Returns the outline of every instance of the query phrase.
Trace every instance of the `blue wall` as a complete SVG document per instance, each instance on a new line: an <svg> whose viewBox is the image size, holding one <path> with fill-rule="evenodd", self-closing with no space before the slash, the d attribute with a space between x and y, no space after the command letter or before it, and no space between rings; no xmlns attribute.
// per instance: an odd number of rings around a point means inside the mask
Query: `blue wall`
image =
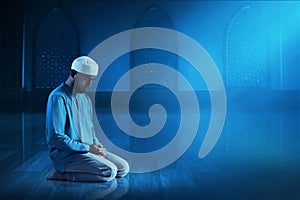
<svg viewBox="0 0 300 200"><path fill-rule="evenodd" d="M242 96L246 95L250 96L249 89L262 90L260 94L254 92L252 96L257 96L261 94L268 94L265 101L279 97L285 97L281 101L291 100L299 104L300 74L299 68L300 64L300 1L294 1L247 1L123 1L105 1L85 0L39 1L33 0L31 1L23 1L19 4L9 3L3 5L1 15L3 28L1 30L1 52L0 97L1 109L15 108L18 103L35 102L35 97L37 105L45 103L49 88L41 89L36 88L34 82L36 71L34 64L35 38L40 25L46 15L54 8L60 8L73 24L77 31L79 42L78 54L87 54L98 44L117 33L134 28L136 24L144 15L151 5L158 7L163 14L168 18L173 29L187 35L202 45L217 65L225 84L228 97L233 97L233 104ZM207 91L206 86L200 76L195 76L191 66L179 60L177 69L185 74L196 90ZM130 70L130 55L126 56L116 60L118 72L122 73ZM100 93L111 92L111 77L115 76L116 71L112 71L104 83L98 89ZM159 26L163 24L158 20L153 20L152 24ZM185 90L180 83L178 83L178 89ZM65 66L68 70L70 66ZM61 77L56 77L60 81Z"/></svg>
<svg viewBox="0 0 300 200"><path fill-rule="evenodd" d="M276 90L299 90L299 61L300 37L300 2L295 1L291 2L269 1L265 2L253 1L248 2L240 1L123 1L110 2L106 1L80 1L70 2L66 1L65 3L34 4L27 7L27 21L29 29L30 38L34 37L34 33L38 24L45 13L54 7L61 7L64 12L70 17L78 31L80 43L80 54L87 54L97 45L109 37L126 30L134 28L136 22L150 5L157 5L168 16L175 30L183 33L194 39L203 46L212 58L218 67L226 83L226 69L228 65L226 58L226 48L228 48L228 32L231 26L239 26L234 29L235 34L243 37L248 31L251 35L241 39L249 40L253 39L253 42L248 42L248 54L240 55L232 55L232 57L242 56L241 61L248 61L249 55L254 56L253 60L264 60L266 71L263 75L260 72L260 66L256 65L256 69L252 69L253 76L267 76L264 81L268 83L262 85L244 82L247 71L241 72L241 81L236 85L228 83L227 86L248 87L246 86L263 87ZM200 81L195 87L200 90L205 90L205 85ZM129 58L124 60L123 68L124 67L129 69ZM233 53L238 52L241 46L236 46L236 51L232 50L233 47L229 45ZM230 66L234 68L244 67L244 65ZM100 90L110 90L107 86ZM257 53L256 49L264 48ZM108 82L103 84L112 85ZM260 55L262 51L266 54ZM113 49L108 49L108 51L113 51ZM242 11L247 8L246 12ZM183 64L181 67L186 68ZM234 25L234 23L242 25Z"/></svg>
<svg viewBox="0 0 300 200"><path fill-rule="evenodd" d="M158 1L154 3L160 7L168 15L170 20L174 24L174 29L185 34L194 39L203 46L213 59L225 79L226 58L226 38L229 27L239 11L240 17L241 28L236 30L239 35L249 32L257 35L252 35L255 44L249 45L250 53L260 48L261 43L267 44L263 47L266 53L263 58L256 58L261 55L253 54L254 59L266 59L268 88L278 90L299 90L299 57L300 39L300 3L296 1L294 2L261 2L257 1L253 2L243 2L233 1L229 2L183 1ZM95 46L109 37L120 32L133 28L135 23L145 10L153 2L144 2L135 1L131 2L118 2L114 3L102 2L80 2L68 4L65 8L65 12L69 14L78 28L80 39L80 50L81 54L88 54ZM251 15L241 12L247 6L253 14ZM204 89L204 85L197 85L198 90ZM260 23L260 26L253 26L253 21ZM257 19L252 19L253 15ZM258 66L256 70L260 70Z"/></svg>

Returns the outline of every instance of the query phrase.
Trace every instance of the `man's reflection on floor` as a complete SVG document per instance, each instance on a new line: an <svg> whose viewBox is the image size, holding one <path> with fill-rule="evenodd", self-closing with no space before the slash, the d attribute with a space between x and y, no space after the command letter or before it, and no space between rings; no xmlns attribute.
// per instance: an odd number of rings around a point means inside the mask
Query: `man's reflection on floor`
<svg viewBox="0 0 300 200"><path fill-rule="evenodd" d="M60 198L69 199L73 199L80 196L87 200L96 200L100 199L111 200L119 199L125 195L128 192L129 186L128 180L125 178L120 178L109 181L111 182L91 183L74 182L56 181L54 180L48 181L54 188L55 192L52 193L52 198L55 199Z"/></svg>

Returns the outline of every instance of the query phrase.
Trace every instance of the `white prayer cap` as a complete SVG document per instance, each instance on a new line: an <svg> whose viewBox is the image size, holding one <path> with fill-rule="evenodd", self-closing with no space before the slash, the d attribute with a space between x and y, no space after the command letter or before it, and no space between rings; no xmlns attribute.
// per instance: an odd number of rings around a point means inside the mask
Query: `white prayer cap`
<svg viewBox="0 0 300 200"><path fill-rule="evenodd" d="M98 72L98 64L91 58L87 56L81 56L77 58L72 62L71 70L72 69L78 72L89 75L96 76L97 76Z"/></svg>

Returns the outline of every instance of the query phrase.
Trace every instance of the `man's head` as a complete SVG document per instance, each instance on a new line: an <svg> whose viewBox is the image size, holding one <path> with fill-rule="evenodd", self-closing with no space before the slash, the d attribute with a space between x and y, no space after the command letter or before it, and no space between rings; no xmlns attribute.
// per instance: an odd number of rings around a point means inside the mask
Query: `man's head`
<svg viewBox="0 0 300 200"><path fill-rule="evenodd" d="M98 73L98 64L91 58L86 56L82 56L77 58L73 61L71 68L71 76L72 76L74 80L73 90L77 93L83 93L86 89L87 88L91 86L92 82L96 77Z"/></svg>
<svg viewBox="0 0 300 200"><path fill-rule="evenodd" d="M77 58L72 62L71 70L72 69L78 72L86 75L97 76L98 72L98 64L91 58L87 56L81 56Z"/></svg>

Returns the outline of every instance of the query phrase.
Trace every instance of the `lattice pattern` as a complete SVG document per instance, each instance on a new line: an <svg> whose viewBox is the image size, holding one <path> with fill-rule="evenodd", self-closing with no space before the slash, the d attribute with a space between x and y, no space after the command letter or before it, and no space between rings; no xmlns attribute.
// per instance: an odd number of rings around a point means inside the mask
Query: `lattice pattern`
<svg viewBox="0 0 300 200"><path fill-rule="evenodd" d="M59 8L54 8L45 16L40 25L36 35L35 42L35 80L32 81L35 83L35 88L54 88L59 84L65 79L69 72L72 61L78 54L78 50L79 44L78 39L77 32L74 26L67 15Z"/></svg>
<svg viewBox="0 0 300 200"><path fill-rule="evenodd" d="M251 10L249 6L246 6L239 12L235 15L231 22L226 35L226 83L228 87L265 87L269 86L270 79L269 76L269 70L267 64L267 35L264 27L260 21L257 15Z"/></svg>
<svg viewBox="0 0 300 200"><path fill-rule="evenodd" d="M177 57L169 53L163 52L156 49L143 49L143 50L131 52L130 57L131 68L135 67L142 64L151 63L160 63L177 69ZM145 10L137 20L134 28L143 27L161 27L173 29L173 26L169 18L165 12L159 7L155 5L151 5ZM160 76L161 80L177 86L177 77L171 77L170 75L162 74L156 74L156 76ZM152 71L150 68L149 71L145 71L142 75L140 72L139 74L132 74L131 78L135 81L139 82L139 80L143 80L145 76L151 75ZM132 35L132 41L131 39L132 44L137 43L141 40L145 40L142 35ZM155 88L159 87L159 85L147 85L143 88ZM158 37L159 37L157 33L152 33L153 37ZM177 44L169 44L174 46L175 49ZM157 38L158 41L161 38ZM148 46L151 46L150 42Z"/></svg>

